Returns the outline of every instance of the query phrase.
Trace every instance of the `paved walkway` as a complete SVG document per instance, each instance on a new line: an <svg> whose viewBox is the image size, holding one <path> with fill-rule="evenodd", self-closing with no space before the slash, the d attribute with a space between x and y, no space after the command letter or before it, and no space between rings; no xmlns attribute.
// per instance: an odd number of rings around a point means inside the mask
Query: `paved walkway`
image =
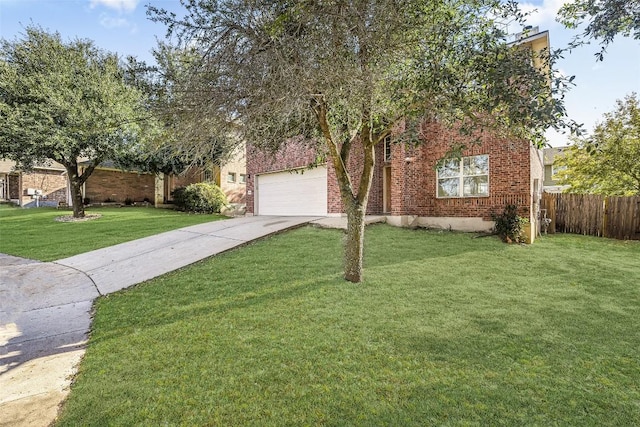
<svg viewBox="0 0 640 427"><path fill-rule="evenodd" d="M345 220L313 217L283 217L251 216L201 224L164 233L48 263L43 263L0 254L0 426L47 426L55 419L59 405L66 396L77 365L82 357L91 321L91 311L94 298L120 290L268 235L299 226L312 221L327 226L342 226Z"/></svg>

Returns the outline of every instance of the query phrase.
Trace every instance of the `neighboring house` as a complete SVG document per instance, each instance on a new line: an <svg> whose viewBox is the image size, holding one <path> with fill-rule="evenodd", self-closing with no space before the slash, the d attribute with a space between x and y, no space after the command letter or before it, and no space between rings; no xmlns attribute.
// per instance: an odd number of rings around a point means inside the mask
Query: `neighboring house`
<svg viewBox="0 0 640 427"><path fill-rule="evenodd" d="M213 166L209 168L193 168L180 175L158 175L136 171L124 171L118 168L111 162L104 162L95 169L83 186L83 197L86 203L96 204L113 202L121 204L134 203L149 203L157 206L172 202L172 193L176 188L199 182L214 182L221 187L236 212L244 210L246 181L244 153L239 151L223 167ZM10 201L24 207L47 206L56 206L60 203L71 203L69 184L64 166L54 162L49 165L37 167L27 173L15 170L15 162L0 160L0 200ZM81 164L80 174L85 165Z"/></svg>
<svg viewBox="0 0 640 427"><path fill-rule="evenodd" d="M449 160L438 170L436 166L455 142L460 142L462 137L458 131L446 129L437 123L425 123L424 139L421 144L413 148L385 141L376 146L376 163L367 210L368 215L385 215L389 223L400 226L420 226L469 231L487 231L493 228L492 214L501 214L507 205L518 205L520 214L530 220L526 231L528 240L532 242L539 228L538 217L544 175L542 152L526 141L514 141L483 135L481 145L470 142L461 160ZM297 144L286 144L274 157L248 144L247 149L247 213L257 215L343 215L344 211L333 166L330 161L310 169L318 154L313 148ZM538 51L549 47L548 31L539 33L536 27L518 36L516 42ZM354 148L348 167L352 173L362 169L362 159L358 157L358 149Z"/></svg>
<svg viewBox="0 0 640 427"><path fill-rule="evenodd" d="M65 203L70 200L68 180L65 168L61 164L54 162L38 165L29 174L15 169L15 162L7 160L0 160L0 201L8 201L24 207L49 206L57 206L60 202Z"/></svg>
<svg viewBox="0 0 640 427"><path fill-rule="evenodd" d="M566 167L555 164L557 159L562 155L564 150L569 147L553 147L544 149L544 175L543 190L548 193L560 193L569 188L569 185L558 185L557 178L558 173L567 168Z"/></svg>
<svg viewBox="0 0 640 427"><path fill-rule="evenodd" d="M170 203L173 199L172 193L176 188L199 182L213 182L220 187L227 197L227 201L232 207L232 211L240 212L244 212L246 189L246 165L244 149L239 149L232 154L231 158L221 166L217 166L213 165L207 168L192 168L182 174L157 176L155 184L155 196L156 204L163 204Z"/></svg>

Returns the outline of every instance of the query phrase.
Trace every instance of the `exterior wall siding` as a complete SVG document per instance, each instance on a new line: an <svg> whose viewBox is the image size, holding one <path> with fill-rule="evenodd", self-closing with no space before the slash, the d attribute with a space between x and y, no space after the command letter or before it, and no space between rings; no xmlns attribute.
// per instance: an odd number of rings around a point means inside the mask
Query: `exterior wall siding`
<svg viewBox="0 0 640 427"><path fill-rule="evenodd" d="M220 187L226 194L228 202L231 203L244 204L246 200L246 183L241 183L241 175L246 175L245 155L244 150L239 150L234 153L231 159L220 168ZM228 182L228 173L235 173L235 182Z"/></svg>
<svg viewBox="0 0 640 427"><path fill-rule="evenodd" d="M154 199L155 189L155 178L153 174L143 173L139 174L135 172L125 172L116 170L96 169L88 179L85 184L84 197L89 199L90 203L98 203L108 201L123 203L128 199L134 202L141 202L146 199L152 203Z"/></svg>
<svg viewBox="0 0 640 427"><path fill-rule="evenodd" d="M437 124L427 124L423 130L425 141L416 147L407 147L396 143L392 148L392 215L411 215L431 217L478 217L488 221L494 213L500 213L506 204L517 204L523 215L529 216L530 198L530 144L524 141L510 141L488 135L480 135L480 144L466 143L470 147L463 151L462 156L489 154L489 197L437 198L437 180L436 165L439 159L443 158L453 143L465 142L457 130L446 129Z"/></svg>
<svg viewBox="0 0 640 427"><path fill-rule="evenodd" d="M369 194L369 197L366 214L371 215L381 214L383 210L383 170L384 166L383 161L384 156L383 143L379 143L375 148L375 164L374 173ZM330 159L327 163L328 167L328 214L341 214L345 212L334 167ZM357 187L362 175L364 159L364 154L360 143L354 143L347 167L351 176L354 187Z"/></svg>
<svg viewBox="0 0 640 427"><path fill-rule="evenodd" d="M60 202L67 202L67 177L64 171L58 170L36 169L32 172L22 174L22 188L20 191L22 206L28 206L35 205L33 198L26 194L28 188L42 190L42 195L46 196L41 199L41 205L49 204L56 205ZM19 180L17 176L11 177L10 186L15 182L17 186Z"/></svg>

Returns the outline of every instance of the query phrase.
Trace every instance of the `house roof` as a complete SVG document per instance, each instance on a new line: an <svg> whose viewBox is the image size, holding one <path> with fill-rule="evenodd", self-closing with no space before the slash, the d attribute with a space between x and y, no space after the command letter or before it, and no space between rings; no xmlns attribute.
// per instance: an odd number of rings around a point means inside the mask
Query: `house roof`
<svg viewBox="0 0 640 427"><path fill-rule="evenodd" d="M150 173L144 171L140 168L136 167L131 167L124 169L121 166L117 165L115 161L109 159L102 161L98 166L97 164L96 169L109 170L114 170L126 172L141 173ZM78 162L78 165L85 167L89 166L93 162L90 160L82 160Z"/></svg>
<svg viewBox="0 0 640 427"><path fill-rule="evenodd" d="M516 38L513 43L516 44L526 44L528 43L535 44L535 42L540 40L544 40L548 46L549 32L548 30L540 31L539 32L536 26L535 28L530 29L518 34L516 34Z"/></svg>
<svg viewBox="0 0 640 427"><path fill-rule="evenodd" d="M40 169L60 171L65 171L65 167L61 164L54 161L50 160L46 163L38 163L34 165L33 169ZM9 173L20 172L16 167L16 162L12 161L13 160L0 159L0 173Z"/></svg>

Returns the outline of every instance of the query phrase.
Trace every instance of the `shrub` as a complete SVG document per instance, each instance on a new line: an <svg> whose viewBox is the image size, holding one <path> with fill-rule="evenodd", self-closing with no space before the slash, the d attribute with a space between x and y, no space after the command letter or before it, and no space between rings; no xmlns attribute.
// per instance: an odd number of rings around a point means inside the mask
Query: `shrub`
<svg viewBox="0 0 640 427"><path fill-rule="evenodd" d="M495 222L495 231L506 243L522 243L525 241L524 230L525 225L528 223L528 219L518 215L518 209L516 205L507 205L501 215L492 215L493 219Z"/></svg>
<svg viewBox="0 0 640 427"><path fill-rule="evenodd" d="M174 203L177 209L188 212L203 213L209 213L220 212L221 208L227 205L226 197L224 193L217 185L210 183L196 183L191 184L186 187L182 187L175 189L173 193Z"/></svg>

